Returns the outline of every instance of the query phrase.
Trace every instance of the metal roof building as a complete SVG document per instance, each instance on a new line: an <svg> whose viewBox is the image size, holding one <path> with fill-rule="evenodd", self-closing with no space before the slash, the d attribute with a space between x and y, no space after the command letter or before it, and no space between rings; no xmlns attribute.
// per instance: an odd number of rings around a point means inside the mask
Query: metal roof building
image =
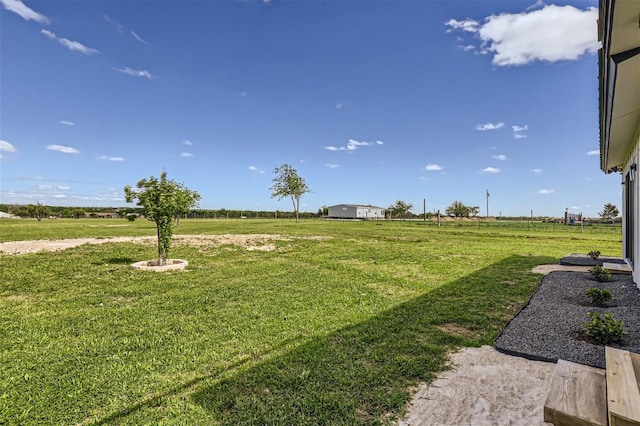
<svg viewBox="0 0 640 426"><path fill-rule="evenodd" d="M370 205L348 204L340 204L328 207L328 218L337 219L351 219L372 220L385 219L385 208Z"/></svg>

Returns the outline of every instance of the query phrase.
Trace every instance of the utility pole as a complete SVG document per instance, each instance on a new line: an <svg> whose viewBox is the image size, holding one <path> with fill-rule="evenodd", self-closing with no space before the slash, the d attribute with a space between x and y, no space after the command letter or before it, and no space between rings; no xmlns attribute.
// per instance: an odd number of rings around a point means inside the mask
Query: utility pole
<svg viewBox="0 0 640 426"><path fill-rule="evenodd" d="M423 221L426 221L426 198L423 198Z"/></svg>
<svg viewBox="0 0 640 426"><path fill-rule="evenodd" d="M489 217L489 199L490 195L488 189L486 191L486 215L488 219Z"/></svg>

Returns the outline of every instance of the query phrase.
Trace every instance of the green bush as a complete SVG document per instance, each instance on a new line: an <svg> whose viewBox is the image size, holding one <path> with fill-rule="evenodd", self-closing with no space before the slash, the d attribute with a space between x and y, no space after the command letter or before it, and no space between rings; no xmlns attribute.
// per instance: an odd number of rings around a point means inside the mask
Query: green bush
<svg viewBox="0 0 640 426"><path fill-rule="evenodd" d="M590 321L582 324L586 334L599 344L605 344L619 342L626 333L623 329L623 322L620 320L616 320L611 313L605 313L603 317L599 312L590 312L588 315Z"/></svg>
<svg viewBox="0 0 640 426"><path fill-rule="evenodd" d="M596 250L594 251L590 251L588 254L588 256L592 258L593 260L597 260L602 252Z"/></svg>
<svg viewBox="0 0 640 426"><path fill-rule="evenodd" d="M606 302L612 299L612 295L611 291L607 289L603 289L595 287L588 289L585 294L590 297L590 303L594 305L602 306Z"/></svg>
<svg viewBox="0 0 640 426"><path fill-rule="evenodd" d="M599 265L597 265L590 269L589 270L589 271L595 280L599 282L606 282L610 280L611 276L610 272Z"/></svg>

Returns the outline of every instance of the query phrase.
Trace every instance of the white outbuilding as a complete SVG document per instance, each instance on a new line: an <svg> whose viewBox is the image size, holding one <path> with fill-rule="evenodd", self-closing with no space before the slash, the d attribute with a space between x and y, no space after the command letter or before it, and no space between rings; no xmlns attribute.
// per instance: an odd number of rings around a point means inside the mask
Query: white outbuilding
<svg viewBox="0 0 640 426"><path fill-rule="evenodd" d="M385 219L385 208L370 205L348 204L340 204L328 207L328 218L333 219L351 219L372 220Z"/></svg>

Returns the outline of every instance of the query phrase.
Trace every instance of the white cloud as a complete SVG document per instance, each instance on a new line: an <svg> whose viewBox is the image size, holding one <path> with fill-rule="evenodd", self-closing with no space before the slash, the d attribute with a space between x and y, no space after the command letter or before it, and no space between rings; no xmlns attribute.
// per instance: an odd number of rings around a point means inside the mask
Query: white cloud
<svg viewBox="0 0 640 426"><path fill-rule="evenodd" d="M75 51L87 55L91 55L99 52L98 50L88 47L79 42L70 40L62 37L58 37L55 33L45 29L41 29L41 33L53 40L55 40L62 45L72 51Z"/></svg>
<svg viewBox="0 0 640 426"><path fill-rule="evenodd" d="M16 152L16 149L14 145L6 141L2 140L0 140L0 152Z"/></svg>
<svg viewBox="0 0 640 426"><path fill-rule="evenodd" d="M490 158L498 160L502 161L506 161L507 160L507 156L502 154L498 155L495 155Z"/></svg>
<svg viewBox="0 0 640 426"><path fill-rule="evenodd" d="M425 168L426 171L438 171L443 170L443 168L442 166L437 164L433 164L429 163Z"/></svg>
<svg viewBox="0 0 640 426"><path fill-rule="evenodd" d="M369 146L372 144L371 143L364 141L358 141L353 139L349 139L348 142L347 146L347 150L351 151L355 150L359 147L365 146Z"/></svg>
<svg viewBox="0 0 640 426"><path fill-rule="evenodd" d="M180 155L180 157L186 158L193 157L194 155L188 152L182 152Z"/></svg>
<svg viewBox="0 0 640 426"><path fill-rule="evenodd" d="M110 23L110 24L114 25L119 33L123 33L124 31L124 27L110 18L108 15L104 14L103 16L106 22Z"/></svg>
<svg viewBox="0 0 640 426"><path fill-rule="evenodd" d="M532 169L531 172L537 174L542 174L542 170L538 168L534 169Z"/></svg>
<svg viewBox="0 0 640 426"><path fill-rule="evenodd" d="M122 157L108 156L104 155L97 158L101 159L99 160L110 161L119 162L124 161L124 158Z"/></svg>
<svg viewBox="0 0 640 426"><path fill-rule="evenodd" d="M478 53L493 55L492 64L499 66L515 66L528 64L536 61L551 62L567 60L575 60L584 54L595 54L599 47L597 35L598 8L592 7L582 10L570 5L561 6L548 5L538 9L520 13L504 13L487 17L483 23L469 19L461 21L451 19L444 24L448 27L447 32L460 31L474 34L481 42L475 49Z"/></svg>
<svg viewBox="0 0 640 426"><path fill-rule="evenodd" d="M539 194L546 195L556 192L552 189L540 189L538 192Z"/></svg>
<svg viewBox="0 0 640 426"><path fill-rule="evenodd" d="M40 23L44 24L49 23L49 19L45 16L41 14L36 12L25 5L22 1L18 0L0 0L0 4L2 4L6 10L13 12L17 14L25 20L33 20Z"/></svg>
<svg viewBox="0 0 640 426"><path fill-rule="evenodd" d="M495 173L499 173L501 169L492 167L487 167L480 172L485 173L490 173L494 174Z"/></svg>
<svg viewBox="0 0 640 426"><path fill-rule="evenodd" d="M57 123L68 126L74 126L75 124L76 123L69 121L65 120L61 120Z"/></svg>
<svg viewBox="0 0 640 426"><path fill-rule="evenodd" d="M341 109L343 108L343 104L339 103L337 104L336 104L335 108L337 109Z"/></svg>
<svg viewBox="0 0 640 426"><path fill-rule="evenodd" d="M185 140L183 143L183 145L190 146L194 145L193 144L190 140Z"/></svg>
<svg viewBox="0 0 640 426"><path fill-rule="evenodd" d="M58 185L57 188L57 189L62 190L70 190L70 187L66 186L62 186Z"/></svg>
<svg viewBox="0 0 640 426"><path fill-rule="evenodd" d="M264 174L265 172L257 167L255 166L249 166L248 168L249 170L260 174Z"/></svg>
<svg viewBox="0 0 640 426"><path fill-rule="evenodd" d="M141 43L146 44L144 45L149 45L149 43L140 37L136 32L132 31L130 31L130 33L135 39Z"/></svg>
<svg viewBox="0 0 640 426"><path fill-rule="evenodd" d="M66 154L76 154L80 151L75 148L67 146L52 144L54 145L49 145L45 148L48 150L54 151Z"/></svg>
<svg viewBox="0 0 640 426"><path fill-rule="evenodd" d="M384 142L380 141L370 142L362 141L358 141L354 139L349 139L346 146L336 146L332 145L324 146L322 147L328 151L354 151L362 146L384 145Z"/></svg>
<svg viewBox="0 0 640 426"><path fill-rule="evenodd" d="M53 188L49 185L41 184L37 186L38 190L49 190Z"/></svg>
<svg viewBox="0 0 640 426"><path fill-rule="evenodd" d="M521 126L515 125L512 126L513 133L513 137L516 139L522 139L527 137L526 134L523 134L524 131L528 130L528 125Z"/></svg>
<svg viewBox="0 0 640 426"><path fill-rule="evenodd" d="M475 129L480 131L495 130L502 128L505 124L501 122L495 123L488 122L484 124L480 124L476 125Z"/></svg>
<svg viewBox="0 0 640 426"><path fill-rule="evenodd" d="M145 78L150 79L154 78L154 77L149 71L145 70L140 70L127 67L120 68L114 67L113 69L124 74L130 75L132 76Z"/></svg>
<svg viewBox="0 0 640 426"><path fill-rule="evenodd" d="M327 167L332 169L339 168L340 166L339 164L329 163L325 164Z"/></svg>
<svg viewBox="0 0 640 426"><path fill-rule="evenodd" d="M462 21L460 21L453 19L451 19L444 24L450 28L446 32L451 32L454 30L459 30L468 32L472 33L476 33L479 27L479 23L476 21L471 19L467 19Z"/></svg>
<svg viewBox="0 0 640 426"><path fill-rule="evenodd" d="M118 33L123 34L127 31L128 31L131 36L141 43L146 44L144 45L149 45L149 43L145 40L140 37L137 33L131 30L127 30L126 30L124 26L115 21L109 16L105 14L104 13L103 17L105 21L113 25L116 29Z"/></svg>
<svg viewBox="0 0 640 426"><path fill-rule="evenodd" d="M587 155L591 156L594 155L599 155L600 153L600 151L598 150L592 150L587 152Z"/></svg>
<svg viewBox="0 0 640 426"><path fill-rule="evenodd" d="M542 7L545 5L543 0L536 0L536 2L532 5L526 8L526 10L530 10Z"/></svg>

